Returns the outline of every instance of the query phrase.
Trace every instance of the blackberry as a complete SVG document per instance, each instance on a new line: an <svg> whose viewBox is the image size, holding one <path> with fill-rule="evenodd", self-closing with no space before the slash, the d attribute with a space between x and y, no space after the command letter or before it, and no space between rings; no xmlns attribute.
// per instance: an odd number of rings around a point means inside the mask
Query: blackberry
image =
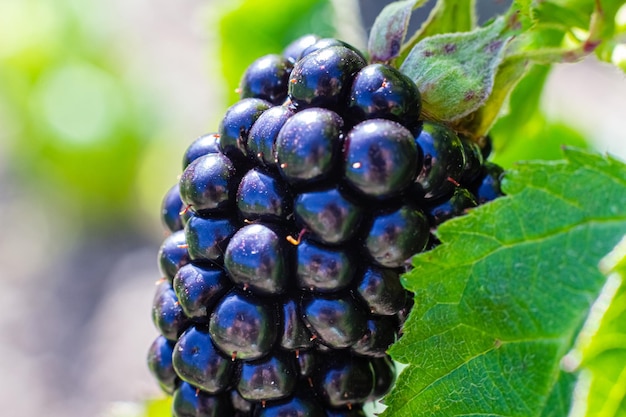
<svg viewBox="0 0 626 417"><path fill-rule="evenodd" d="M269 109L262 113L250 129L248 137L248 154L253 163L260 163L270 168L276 167L275 147L276 138L281 128L294 113L291 109L281 106L277 106Z"/></svg>
<svg viewBox="0 0 626 417"><path fill-rule="evenodd" d="M257 98L265 100L275 105L282 103L287 98L287 84L293 65L289 59L280 55L270 54L255 60L247 69L244 74L239 87L240 98Z"/></svg>
<svg viewBox="0 0 626 417"><path fill-rule="evenodd" d="M287 243L283 235L262 224L250 224L238 230L229 242L224 255L224 265L234 283L240 285L245 289L260 294L281 294L286 290L288 275L288 252L286 248Z"/></svg>
<svg viewBox="0 0 626 417"><path fill-rule="evenodd" d="M415 180L416 192L428 200L434 199L451 194L456 186L460 183L466 163L466 158L461 140L453 130L441 124L430 122L424 122L416 141L423 151L423 161L421 165L421 170Z"/></svg>
<svg viewBox="0 0 626 417"><path fill-rule="evenodd" d="M232 415L232 405L228 397L224 394L218 395L213 395L205 392L188 383L184 382L174 391L172 405L172 413L174 417L220 417Z"/></svg>
<svg viewBox="0 0 626 417"><path fill-rule="evenodd" d="M222 269L210 266L187 264L179 269L173 279L173 288L175 292L179 303L185 315L190 318L200 318L207 317L218 299L233 286Z"/></svg>
<svg viewBox="0 0 626 417"><path fill-rule="evenodd" d="M181 199L183 203L193 209L196 213L222 211L230 205L232 184L235 176L235 169L230 159L220 153L215 153L202 156L190 163L184 171L181 177L179 186Z"/></svg>
<svg viewBox="0 0 626 417"><path fill-rule="evenodd" d="M184 207L179 192L179 184L177 183L169 189L162 200L161 211L161 219L163 224L168 231L173 232L183 229L184 225L181 213Z"/></svg>
<svg viewBox="0 0 626 417"><path fill-rule="evenodd" d="M310 231L312 238L328 244L340 244L353 237L361 220L363 210L355 203L344 197L338 188L300 193L296 199L294 212L302 227Z"/></svg>
<svg viewBox="0 0 626 417"><path fill-rule="evenodd" d="M414 254L434 247L439 243L432 231L442 222L501 195L500 184L502 169L486 160L491 145L487 138L474 143L442 124L420 119L421 99L415 84L398 70L384 64L368 64L359 51L337 39L323 39L311 35L295 40L281 55L265 55L250 66L240 81L241 99L227 110L216 133L205 134L191 143L183 155L183 171L178 183L168 190L161 204L161 219L167 234L159 250L158 261L161 276L152 305L152 318L159 335L148 349L147 365L163 391L173 395L173 416L298 417L364 417L363 404L385 396L395 382L395 367L386 351L402 334L403 325L413 305L413 295L402 287L400 280Z"/></svg>
<svg viewBox="0 0 626 417"><path fill-rule="evenodd" d="M241 181L237 190L236 203L242 218L248 221L260 220L269 222L273 221L278 222L286 218L291 211L291 200L288 194L287 189L277 175L265 172L258 168L249 170Z"/></svg>
<svg viewBox="0 0 626 417"><path fill-rule="evenodd" d="M202 262L202 261L220 263L229 240L237 229L234 220L227 218L205 218L195 215L191 216L184 229L184 234L187 244L187 249L189 256L193 261Z"/></svg>
<svg viewBox="0 0 626 417"><path fill-rule="evenodd" d="M297 371L296 358L292 355L282 352L257 361L243 363L237 389L241 396L248 401L265 401L276 400L288 397L292 394L295 388L298 376Z"/></svg>
<svg viewBox="0 0 626 417"><path fill-rule="evenodd" d="M215 133L209 133L199 137L190 144L186 150L183 157L183 170L185 170L190 163L202 156L209 154L214 154L219 153L219 134Z"/></svg>
<svg viewBox="0 0 626 417"><path fill-rule="evenodd" d="M280 171L289 183L309 183L326 178L332 173L340 158L343 136L343 121L340 116L330 110L318 108L312 108L297 113L285 122L276 139L276 158Z"/></svg>
<svg viewBox="0 0 626 417"><path fill-rule="evenodd" d="M433 226L436 226L445 221L463 214L466 210L478 206L475 198L470 191L462 187L457 187L450 198L428 209L428 216L430 221Z"/></svg>
<svg viewBox="0 0 626 417"><path fill-rule="evenodd" d="M214 345L208 329L194 326L189 328L180 336L174 348L172 358L173 366L178 376L183 380L206 392L215 393L224 391L230 383L234 365L230 357L225 357Z"/></svg>
<svg viewBox="0 0 626 417"><path fill-rule="evenodd" d="M281 54L289 60L294 63L300 59L303 52L305 50L310 46L316 43L320 39L317 35L309 34L296 39L287 46Z"/></svg>
<svg viewBox="0 0 626 417"><path fill-rule="evenodd" d="M270 353L276 339L276 309L256 298L234 291L222 298L213 311L210 318L210 333L214 342L222 352L226 353L234 359L238 358L243 360L258 359Z"/></svg>
<svg viewBox="0 0 626 417"><path fill-rule="evenodd" d="M189 319L184 313L170 282L165 281L160 282L153 300L152 315L152 319L155 326L163 337L171 341L176 341L180 335L189 324Z"/></svg>
<svg viewBox="0 0 626 417"><path fill-rule="evenodd" d="M330 46L312 52L296 62L290 76L288 90L289 96L294 106L300 109L308 107L318 107L337 108L345 106L353 79L357 72L364 67L366 63L362 56L350 48L343 46Z"/></svg>
<svg viewBox="0 0 626 417"><path fill-rule="evenodd" d="M352 85L349 99L348 112L357 120L383 118L399 122L405 126L412 127L417 125L421 108L421 96L415 83L408 77L393 67L383 64L371 64L362 69L356 76Z"/></svg>
<svg viewBox="0 0 626 417"><path fill-rule="evenodd" d="M167 339L160 334L153 342L149 349L147 358L148 366L150 371L158 382L162 390L168 394L172 394L175 389L178 377L174 369L172 361L172 356L175 343Z"/></svg>
<svg viewBox="0 0 626 417"><path fill-rule="evenodd" d="M161 274L166 278L171 281L177 272L179 268L190 262L190 257L187 248L186 238L184 230L179 230L169 235L163 242L158 253L158 263Z"/></svg>
<svg viewBox="0 0 626 417"><path fill-rule="evenodd" d="M247 144L249 132L253 124L261 115L266 110L273 106L272 104L264 100L257 98L245 98L230 107L223 118L219 126L219 149L227 156L236 159L241 159L247 155Z"/></svg>
<svg viewBox="0 0 626 417"><path fill-rule="evenodd" d="M387 198L399 194L409 186L415 177L418 166L418 160L419 152L413 136L409 130L398 123L384 119L375 119L362 122L357 125L348 133L345 148L345 177L349 184L364 194L376 198Z"/></svg>

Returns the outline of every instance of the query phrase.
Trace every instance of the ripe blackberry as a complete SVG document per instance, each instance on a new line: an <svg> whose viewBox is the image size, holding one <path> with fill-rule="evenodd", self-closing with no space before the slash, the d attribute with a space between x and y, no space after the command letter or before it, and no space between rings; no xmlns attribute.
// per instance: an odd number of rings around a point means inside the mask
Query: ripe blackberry
<svg viewBox="0 0 626 417"><path fill-rule="evenodd" d="M220 153L212 153L200 157L189 164L184 171L181 177L179 186L181 199L183 203L191 208L198 213L204 213L222 211L230 206L232 184L235 177L235 169L230 159Z"/></svg>
<svg viewBox="0 0 626 417"><path fill-rule="evenodd" d="M343 121L340 116L330 110L319 108L311 108L297 113L285 122L276 139L276 158L280 171L289 183L295 184L300 183L311 183L328 177L333 171L340 157L343 137Z"/></svg>
<svg viewBox="0 0 626 417"><path fill-rule="evenodd" d="M219 153L219 134L215 133L209 133L199 137L190 144L186 150L183 157L183 170L185 170L190 163L202 156L209 154Z"/></svg>
<svg viewBox="0 0 626 417"><path fill-rule="evenodd" d="M276 166L275 146L276 142L276 138L281 128L294 113L291 109L281 106L277 106L269 109L262 113L254 123L250 129L248 137L248 154L254 163L261 163L267 167L272 168Z"/></svg>
<svg viewBox="0 0 626 417"><path fill-rule="evenodd" d="M175 371L172 362L172 356L175 343L167 339L160 334L153 342L149 349L147 357L148 366L150 371L157 381L164 392L171 395L175 389L178 376Z"/></svg>
<svg viewBox="0 0 626 417"><path fill-rule="evenodd" d="M181 335L174 348L172 358L173 366L178 376L183 380L206 392L213 393L224 392L231 382L231 375L234 370L234 364L230 358L223 355L214 345L208 329L197 326L192 326Z"/></svg>
<svg viewBox="0 0 626 417"><path fill-rule="evenodd" d="M345 148L345 176L348 183L365 195L376 198L386 198L394 196L405 190L412 183L418 168L418 158L420 154L417 147L413 136L409 130L398 123L384 119L374 119L365 121L357 125L348 133Z"/></svg>
<svg viewBox="0 0 626 417"><path fill-rule="evenodd" d="M234 283L256 294L263 295L263 294L274 295L282 294L287 289L288 279L288 244L282 234L275 232L272 228L262 224L251 224L243 227L236 232L229 242L224 255L224 265Z"/></svg>
<svg viewBox="0 0 626 417"><path fill-rule="evenodd" d="M295 107L299 109L313 107L341 108L345 106L354 75L367 64L362 56L350 48L343 46L330 46L312 52L296 62L290 76L288 90L291 101Z"/></svg>
<svg viewBox="0 0 626 417"><path fill-rule="evenodd" d="M241 159L248 155L247 144L249 132L253 124L261 115L266 110L273 106L272 104L264 100L257 98L245 98L235 104L228 109L219 126L219 150L232 159Z"/></svg>
<svg viewBox="0 0 626 417"><path fill-rule="evenodd" d="M173 288L175 292L179 303L185 315L190 318L203 318L208 316L219 297L231 288L232 284L222 269L212 266L207 266L188 264L179 269L173 279Z"/></svg>
<svg viewBox="0 0 626 417"><path fill-rule="evenodd" d="M423 151L423 161L421 170L415 180L417 194L428 200L439 198L451 194L454 189L460 182L466 162L466 158L461 140L453 130L441 124L430 122L424 122L419 134L416 138L417 143Z"/></svg>
<svg viewBox="0 0 626 417"><path fill-rule="evenodd" d="M180 213L182 212L184 207L179 192L179 184L177 183L169 189L162 200L161 211L161 219L163 224L168 231L173 232L183 229L184 226L182 217Z"/></svg>
<svg viewBox="0 0 626 417"><path fill-rule="evenodd" d="M189 319L185 315L171 284L165 280L160 282L153 300L152 315L152 319L155 326L162 336L171 341L176 341L180 335L186 328L189 324Z"/></svg>
<svg viewBox="0 0 626 417"><path fill-rule="evenodd" d="M152 316L159 335L148 350L148 367L163 390L173 395L173 416L298 417L363 417L363 404L385 396L395 381L395 366L386 352L402 333L402 326L413 304L413 296L401 286L400 275L409 265L410 256L439 244L430 229L478 204L500 196L501 168L485 161L489 142L474 144L443 125L420 119L421 97L413 82L389 65L367 64L361 53L339 40L306 36L295 41L279 55L264 56L251 65L241 80L241 99L226 111L217 132L197 138L185 151L180 182L168 191L161 204L161 220L168 234L159 249L158 262L162 276L153 301Z"/></svg>
<svg viewBox="0 0 626 417"><path fill-rule="evenodd" d="M362 69L355 77L350 94L348 112L357 120L383 118L399 122L405 126L412 127L417 126L421 108L421 96L415 83L408 77L393 67L383 64L371 64Z"/></svg>
<svg viewBox="0 0 626 417"><path fill-rule="evenodd" d="M248 221L252 221L259 220L271 222L279 222L287 217L291 211L291 200L286 187L277 175L255 168L247 172L242 179L237 190L236 201L237 207L242 218Z"/></svg>
<svg viewBox="0 0 626 417"><path fill-rule="evenodd" d="M257 98L265 100L275 105L282 103L287 98L287 84L293 65L291 61L283 56L274 54L270 54L257 59L248 67L243 76L239 87L239 91L241 99L250 98Z"/></svg>

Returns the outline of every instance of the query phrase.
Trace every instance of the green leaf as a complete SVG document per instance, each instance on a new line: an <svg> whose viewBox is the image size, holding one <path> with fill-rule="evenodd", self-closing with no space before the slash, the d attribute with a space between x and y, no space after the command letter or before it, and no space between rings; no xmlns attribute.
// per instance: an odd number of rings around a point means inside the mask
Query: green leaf
<svg viewBox="0 0 626 417"><path fill-rule="evenodd" d="M406 36L411 13L415 9L423 5L427 0L406 0L392 3L386 6L377 17L371 29L368 46L368 51L372 62L387 62L395 58L400 54L402 45Z"/></svg>
<svg viewBox="0 0 626 417"><path fill-rule="evenodd" d="M420 40L433 35L446 33L465 32L473 30L476 25L476 9L475 0L438 0L427 19L416 33L403 45L399 60L403 61L408 53Z"/></svg>
<svg viewBox="0 0 626 417"><path fill-rule="evenodd" d="M505 106L509 97L511 91L523 77L527 70L528 66L526 62L518 60L507 60L499 65L498 71L495 78L492 92L481 106L467 117L461 119L454 123L452 127L457 131L461 132L467 137L477 139L489 134L495 122L502 114L502 110ZM518 157L516 161L524 158ZM509 134L506 139L511 139Z"/></svg>
<svg viewBox="0 0 626 417"><path fill-rule="evenodd" d="M442 244L434 250L414 257L414 269L403 277L404 286L415 294L415 305L404 327L404 335L390 350L393 359L408 365L399 377L396 388L385 399L387 417L475 415L504 416L562 416L569 405L571 378L561 373L560 362L569 350L605 280L597 267L598 262L626 232L626 165L613 159L569 149L561 162L525 162L506 175L502 185L507 196L473 210L467 215L445 223L436 232Z"/></svg>
<svg viewBox="0 0 626 417"><path fill-rule="evenodd" d="M418 86L422 95L423 109L426 118L442 121L454 121L473 112L486 102L492 91L497 70L503 56L503 51L510 37L501 35L505 28L505 19L499 18L489 26L469 32L436 35L422 40L413 48L399 69L409 76Z"/></svg>
<svg viewBox="0 0 626 417"><path fill-rule="evenodd" d="M601 270L609 277L601 295L593 306L592 311L578 339L576 348L568 355L568 363L581 372L580 382L578 382L577 401L574 406L576 410L581 410L576 416L599 417L607 417L626 416L626 235L608 256L600 262Z"/></svg>

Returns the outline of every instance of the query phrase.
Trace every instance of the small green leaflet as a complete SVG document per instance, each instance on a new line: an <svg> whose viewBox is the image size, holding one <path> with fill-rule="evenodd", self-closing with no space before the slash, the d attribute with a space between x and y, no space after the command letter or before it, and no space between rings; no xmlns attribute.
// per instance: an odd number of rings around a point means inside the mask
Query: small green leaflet
<svg viewBox="0 0 626 417"><path fill-rule="evenodd" d="M407 33L408 26L412 11L424 4L427 0L407 0L392 3L386 6L377 17L370 32L368 47L371 62L388 62L399 55L405 38Z"/></svg>
<svg viewBox="0 0 626 417"><path fill-rule="evenodd" d="M626 416L626 235L613 251L602 260L600 268L609 277L601 295L594 305L585 326L581 332L576 347L568 356L571 360L572 365L576 365L581 373L573 409L577 411L570 417L609 417Z"/></svg>
<svg viewBox="0 0 626 417"><path fill-rule="evenodd" d="M435 5L427 19L421 26L419 30L403 45L399 60L404 60L410 51L418 42L427 37L438 34L470 31L476 27L476 7L475 0L439 0Z"/></svg>
<svg viewBox="0 0 626 417"><path fill-rule="evenodd" d="M488 26L468 32L436 35L422 40L411 51L400 67L401 71L410 77L417 85L422 95L423 111L428 118L443 121L454 121L475 111L485 102L491 93L498 67L503 57L503 52L510 38L501 35L505 28L505 19L501 17Z"/></svg>
<svg viewBox="0 0 626 417"><path fill-rule="evenodd" d="M482 415L487 416L566 416L569 409L575 375L562 371L561 361L570 349L606 279L596 265L617 243L626 232L626 165L611 158L568 149L563 160L552 162L531 162L520 164L507 175L503 184L507 196L473 210L467 215L442 224L436 233L443 243L434 250L414 257L414 269L403 277L405 287L415 293L415 305L404 328L404 335L389 351L394 359L408 365L401 374L394 390L384 400L388 407L382 416L397 417Z"/></svg>

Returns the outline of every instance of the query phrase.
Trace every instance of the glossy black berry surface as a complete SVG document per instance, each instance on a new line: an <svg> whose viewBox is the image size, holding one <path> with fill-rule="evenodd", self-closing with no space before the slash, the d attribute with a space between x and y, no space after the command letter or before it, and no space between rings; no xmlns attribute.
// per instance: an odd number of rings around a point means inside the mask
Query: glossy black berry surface
<svg viewBox="0 0 626 417"><path fill-rule="evenodd" d="M460 182L464 185L473 184L481 174L484 161L482 151L477 143L460 136L464 151L465 159L465 163Z"/></svg>
<svg viewBox="0 0 626 417"><path fill-rule="evenodd" d="M413 181L418 168L420 152L410 131L399 123L384 119L373 119L358 124L349 132L346 139L344 172L347 182L365 195L376 198L385 198L394 196L405 190Z"/></svg>
<svg viewBox="0 0 626 417"><path fill-rule="evenodd" d="M290 76L288 89L289 97L296 108L318 107L337 108L346 104L354 75L366 65L365 59L351 49L344 46L332 46L320 49L307 55L300 60L296 62Z"/></svg>
<svg viewBox="0 0 626 417"><path fill-rule="evenodd" d="M237 207L240 213L241 217L247 221L262 220L270 222L277 222L286 218L291 211L291 197L288 193L287 188L277 175L256 168L249 171L242 179L237 190L236 201Z"/></svg>
<svg viewBox="0 0 626 417"><path fill-rule="evenodd" d="M320 339L321 343L332 348L346 348L351 346L361 338L367 329L367 315L359 306L353 298L349 296L344 296L337 298L332 298L322 295L306 294L302 300L302 313L305 321L308 325L309 330Z"/></svg>
<svg viewBox="0 0 626 417"><path fill-rule="evenodd" d="M499 166L492 163L488 162L484 164L483 171L476 184L471 188L476 198L477 204L483 204L504 195L501 189L501 181L505 171Z"/></svg>
<svg viewBox="0 0 626 417"><path fill-rule="evenodd" d="M161 209L161 221L168 231L173 232L183 229L183 220L181 216L184 207L179 192L179 184L177 183L169 189L162 200Z"/></svg>
<svg viewBox="0 0 626 417"><path fill-rule="evenodd" d="M351 88L348 107L349 112L355 120L381 118L393 120L401 123L405 126L412 127L417 125L421 109L421 96L415 83L408 77L393 67L383 64L370 64L357 73Z"/></svg>
<svg viewBox="0 0 626 417"><path fill-rule="evenodd" d="M337 354L333 355L326 355L315 375L315 384L324 402L333 407L339 407L362 403L369 397L374 388L374 377L373 370L369 362L366 358L359 357L347 354Z"/></svg>
<svg viewBox="0 0 626 417"><path fill-rule="evenodd" d="M246 362L242 365L240 377L237 389L241 396L248 401L262 401L275 400L285 398L292 394L295 388L298 377L297 372L297 366L295 362L295 356L282 352L260 360L251 362Z"/></svg>
<svg viewBox="0 0 626 417"><path fill-rule="evenodd" d="M197 216L192 216L187 223L184 230L185 237L190 259L197 261L202 261L219 262L223 259L223 255L228 242L237 229L235 222L231 219L227 218L205 218Z"/></svg>
<svg viewBox="0 0 626 417"><path fill-rule="evenodd" d="M210 333L214 342L224 354L243 360L251 360L260 358L269 353L277 338L277 331L276 326L277 318L274 310L271 306L254 297L237 292L230 292L216 306L210 318Z"/></svg>
<svg viewBox="0 0 626 417"><path fill-rule="evenodd" d="M422 129L416 140L423 152L423 162L415 182L416 188L415 193L426 199L434 199L451 194L454 189L460 182L466 162L463 146L457 134L452 130L444 125L430 122L424 122Z"/></svg>
<svg viewBox="0 0 626 417"><path fill-rule="evenodd" d="M307 349L313 346L311 338L311 333L309 332L300 312L300 310L295 300L292 299L285 302L282 307L282 312L281 316L282 320L282 334L280 338L280 345L287 350L292 350Z"/></svg>
<svg viewBox="0 0 626 417"><path fill-rule="evenodd" d="M445 221L462 215L469 209L478 206L475 198L470 191L462 187L457 187L450 198L428 209L427 213L431 223L435 226L440 224Z"/></svg>
<svg viewBox="0 0 626 417"><path fill-rule="evenodd" d="M161 281L158 286L157 291L154 297L152 307L152 320L159 333L167 339L171 341L176 341L181 333L184 331L189 324L189 320L185 315L179 303L176 295L170 283L166 281Z"/></svg>
<svg viewBox="0 0 626 417"><path fill-rule="evenodd" d="M288 243L283 236L268 226L261 224L251 224L240 228L230 240L224 255L224 264L233 282L245 289L257 294L279 295L286 290L288 282Z"/></svg>
<svg viewBox="0 0 626 417"><path fill-rule="evenodd" d="M221 417L233 415L233 410L228 397L224 394L214 395L201 391L189 383L183 382L176 390L173 395L172 404L172 413L173 417Z"/></svg>
<svg viewBox="0 0 626 417"><path fill-rule="evenodd" d="M319 36L313 34L309 34L298 38L293 41L288 45L284 48L282 55L292 62L296 63L295 62L299 60L304 50L319 40Z"/></svg>
<svg viewBox="0 0 626 417"><path fill-rule="evenodd" d="M148 351L147 360L149 370L158 382L162 390L168 394L172 394L175 389L176 381L178 377L174 369L172 362L172 355L175 343L161 335L159 335L153 342Z"/></svg>
<svg viewBox="0 0 626 417"><path fill-rule="evenodd" d="M382 358L386 357L388 348L395 342L398 336L398 325L397 318L393 316L371 316L367 322L367 328L363 336L351 347L352 351L364 356Z"/></svg>
<svg viewBox="0 0 626 417"><path fill-rule="evenodd" d="M324 243L335 244L341 243L353 237L358 227L362 217L362 209L356 204L345 198L336 187L326 190L301 193L296 199L294 206L294 212L301 225L310 232L309 236Z"/></svg>
<svg viewBox="0 0 626 417"><path fill-rule="evenodd" d="M247 144L249 132L255 121L259 118L261 114L272 106L272 104L264 100L256 98L247 98L237 102L228 109L224 117L220 123L218 131L219 135L219 150L229 157L240 160L247 155Z"/></svg>
<svg viewBox="0 0 626 417"><path fill-rule="evenodd" d="M366 239L366 247L373 260L380 266L394 268L403 266L412 255L420 252L425 248L429 238L429 225L425 215L419 210L410 206L405 206L389 214L382 214L376 217L373 221Z"/></svg>
<svg viewBox="0 0 626 417"><path fill-rule="evenodd" d="M226 357L214 346L208 329L194 326L187 329L179 338L173 351L172 362L178 376L183 380L209 393L217 393L223 391L230 385L231 375L234 370L234 364L230 357Z"/></svg>
<svg viewBox="0 0 626 417"><path fill-rule="evenodd" d="M281 104L287 98L287 85L290 74L294 64L287 58L283 56L275 54L270 54L257 59L248 67L243 76L239 87L241 99L250 98L257 98L265 100L275 105Z"/></svg>
<svg viewBox="0 0 626 417"><path fill-rule="evenodd" d="M303 289L311 291L326 292L336 292L348 286L351 282L355 274L356 268L356 262L348 250L329 247L312 241L308 239L304 239L297 247L297 261L296 274L298 285Z"/></svg>
<svg viewBox="0 0 626 417"><path fill-rule="evenodd" d="M277 137L280 130L286 122L294 113L290 108L281 106L275 106L262 113L252 126L249 132L248 139L248 156L255 162L270 167L276 166L275 146Z"/></svg>
<svg viewBox="0 0 626 417"><path fill-rule="evenodd" d="M179 230L169 235L161 244L158 254L158 264L161 274L166 278L171 281L177 272L179 268L190 262L190 257L187 249L187 245L184 230Z"/></svg>
<svg viewBox="0 0 626 417"><path fill-rule="evenodd" d="M358 49L351 45L338 39L332 38L323 38L318 40L311 45L303 50L299 58L301 59L310 54L321 49L336 46L346 47L346 48L350 49L356 53L365 61L367 60L363 55Z"/></svg>
<svg viewBox="0 0 626 417"><path fill-rule="evenodd" d="M300 183L318 181L328 177L336 167L340 158L343 144L343 121L341 117L331 110L319 108L310 108L302 111L289 118L280 130L276 140L276 158L280 171L290 183Z"/></svg>
<svg viewBox="0 0 626 417"><path fill-rule="evenodd" d="M230 159L220 153L214 153L202 156L190 163L184 171L179 182L180 197L184 205L188 206L198 213L222 211L230 206L230 199L235 178L235 168Z"/></svg>
<svg viewBox="0 0 626 417"><path fill-rule="evenodd" d="M183 170L192 162L200 157L208 154L219 153L219 134L215 133L209 133L199 137L190 144L186 150L183 157Z"/></svg>
<svg viewBox="0 0 626 417"><path fill-rule="evenodd" d="M252 417L327 417L323 407L319 405L312 399L295 396L287 400L263 407L256 407Z"/></svg>
<svg viewBox="0 0 626 417"><path fill-rule="evenodd" d="M173 280L173 288L177 296L178 301L186 316L192 318L201 318L208 317L213 307L220 297L233 286L222 269L214 266L204 266L191 264L187 264L179 269Z"/></svg>
<svg viewBox="0 0 626 417"><path fill-rule="evenodd" d="M399 272L395 269L384 268L372 266L365 270L359 279L357 287L357 293L367 305L372 314L383 315L394 315L403 308L406 302L406 292L400 283Z"/></svg>

